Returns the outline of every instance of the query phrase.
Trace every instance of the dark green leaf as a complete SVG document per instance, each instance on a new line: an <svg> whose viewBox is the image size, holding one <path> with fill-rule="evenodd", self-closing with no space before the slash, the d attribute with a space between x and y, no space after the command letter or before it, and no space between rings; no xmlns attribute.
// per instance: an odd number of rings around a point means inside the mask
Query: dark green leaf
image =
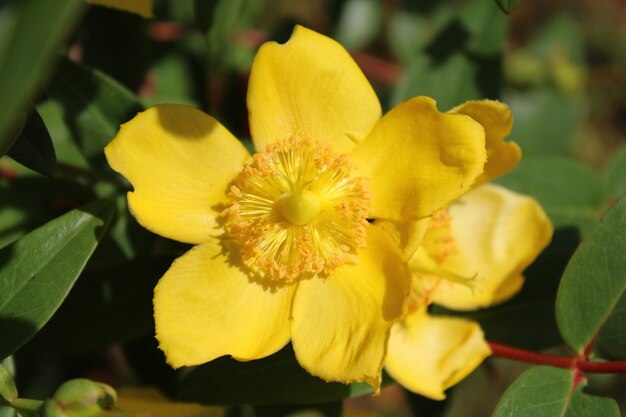
<svg viewBox="0 0 626 417"><path fill-rule="evenodd" d="M12 147L19 137L25 125L27 118L26 112L20 112L10 123L5 134L4 138L0 137L0 157L6 154L8 150Z"/></svg>
<svg viewBox="0 0 626 417"><path fill-rule="evenodd" d="M31 230L73 209L93 200L93 196L89 188L74 181L62 179L51 179L38 176L21 176L11 181L0 179L0 199L2 203L0 207L0 248L12 242Z"/></svg>
<svg viewBox="0 0 626 417"><path fill-rule="evenodd" d="M605 173L608 183L608 188L609 198L617 199L626 193L626 146L623 146L616 156L614 157Z"/></svg>
<svg viewBox="0 0 626 417"><path fill-rule="evenodd" d="M573 386L573 371L543 366L532 368L521 375L509 388L501 398L492 417L526 417L530 416L539 417L563 417L568 407L569 395Z"/></svg>
<svg viewBox="0 0 626 417"><path fill-rule="evenodd" d="M66 296L102 237L114 213L113 206L108 202L98 202L72 211L35 230L14 243L0 250L0 333L2 337L0 348L0 357L9 356L37 333L56 311Z"/></svg>
<svg viewBox="0 0 626 417"><path fill-rule="evenodd" d="M143 109L136 96L114 80L101 72L70 61L64 60L50 86L49 93L50 97L61 104L64 110L65 121L83 154L93 166L98 167L106 166L103 149L113 138L122 124L128 121Z"/></svg>
<svg viewBox="0 0 626 417"><path fill-rule="evenodd" d="M7 142L12 139L7 134L18 113L22 112L41 86L45 78L50 71L55 51L61 41L68 33L84 5L84 0L58 0L54 1L44 0L16 0L0 2L0 92L0 156L8 149Z"/></svg>
<svg viewBox="0 0 626 417"><path fill-rule="evenodd" d="M522 374L519 379L512 384L501 399L493 415L495 417L619 417L620 413L616 402L612 399L591 393L582 381L572 392L574 385L574 376L572 370L557 369L545 366L539 366L531 369Z"/></svg>
<svg viewBox="0 0 626 417"><path fill-rule="evenodd" d="M613 399L597 393L591 390L583 384L578 386L570 399L570 402L565 417L620 417L621 413L617 404Z"/></svg>
<svg viewBox="0 0 626 417"><path fill-rule="evenodd" d="M568 158L556 156L549 156L543 157L536 156L526 158L514 171L497 181L503 185L515 191L530 195L536 198L550 217L556 227L577 226L584 236L598 220L606 204L605 186L602 178L589 168Z"/></svg>
<svg viewBox="0 0 626 417"><path fill-rule="evenodd" d="M132 261L95 270L86 270L56 314L44 327L22 350L31 353L76 353L103 348L114 343L122 343L152 334L154 330L152 302L153 289L159 279L168 268L172 260L163 258L149 259L145 258Z"/></svg>
<svg viewBox="0 0 626 417"><path fill-rule="evenodd" d="M407 74L394 91L391 98L392 106L413 96L426 95L435 98L440 109L447 110L467 100L482 98L498 98L501 75L502 75L501 60L505 31L505 18L492 0L474 0L462 8L456 18L450 21L426 49L417 53L410 64Z"/></svg>
<svg viewBox="0 0 626 417"><path fill-rule="evenodd" d="M223 357L193 369L183 380L177 397L181 400L210 404L242 404L265 405L326 403L350 397L372 393L372 388L366 383L357 383L349 385L338 383L328 383L307 373L297 362L291 344L270 357L248 362L239 362L231 358ZM383 384L390 383L384 377Z"/></svg>
<svg viewBox="0 0 626 417"><path fill-rule="evenodd" d="M613 338L622 345L626 345L626 335L623 330L626 317L626 311L622 300L626 288L626 198L623 198L607 211L603 219L575 253L563 276L557 297L556 310L558 324L564 339L574 350L581 352L594 338L603 324L610 320L614 321L601 332L600 338L609 346ZM609 319L615 313L615 318Z"/></svg>
<svg viewBox="0 0 626 417"><path fill-rule="evenodd" d="M551 88L522 92L512 93L505 96L503 101L509 104L515 117L514 127L509 137L521 145L524 155L523 164L528 155L569 154L571 150L574 137L580 128L584 120L587 103L583 97L570 97ZM554 118L554 112L558 108L559 118Z"/></svg>
<svg viewBox="0 0 626 417"><path fill-rule="evenodd" d="M517 8L519 4L519 0L496 0L497 3L504 13L508 14L510 13Z"/></svg>
<svg viewBox="0 0 626 417"><path fill-rule="evenodd" d="M61 103L54 100L45 100L37 106L37 111L43 120L52 140L56 156L58 163L63 163L75 167L85 169L89 169L89 164L77 146L75 142L71 131L64 120L64 111Z"/></svg>
<svg viewBox="0 0 626 417"><path fill-rule="evenodd" d="M55 151L50 136L42 118L37 111L33 111L28 118L24 127L17 140L10 149L8 154L11 158L30 169L43 175L54 176L57 169L57 164Z"/></svg>

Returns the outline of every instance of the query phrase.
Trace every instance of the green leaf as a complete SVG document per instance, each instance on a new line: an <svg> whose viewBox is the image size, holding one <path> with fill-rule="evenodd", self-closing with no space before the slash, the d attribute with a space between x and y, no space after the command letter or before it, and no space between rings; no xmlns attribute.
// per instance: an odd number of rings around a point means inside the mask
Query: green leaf
<svg viewBox="0 0 626 417"><path fill-rule="evenodd" d="M585 118L587 103L584 97L572 97L559 92L551 88L523 92L509 93L502 100L510 106L515 118L513 128L510 137L520 145L524 153L523 164L527 156L554 154L570 154L574 137L579 130ZM558 111L559 117L554 117L554 111Z"/></svg>
<svg viewBox="0 0 626 417"><path fill-rule="evenodd" d="M31 353L47 354L54 353L79 353L101 349L115 343L123 343L153 334L154 330L152 300L153 288L172 262L171 258L141 258L132 261L93 270L85 270L65 301L54 316L44 327L22 350Z"/></svg>
<svg viewBox="0 0 626 417"><path fill-rule="evenodd" d="M574 378L573 371L543 366L532 368L521 375L509 388L500 400L492 417L620 417L620 412L616 402L612 399L593 393L586 387L584 382L579 383L574 389Z"/></svg>
<svg viewBox="0 0 626 417"><path fill-rule="evenodd" d="M32 230L55 218L73 208L78 207L94 199L89 188L74 181L56 178L52 179L39 176L21 176L12 180L6 180L0 179L0 242L0 248L5 246Z"/></svg>
<svg viewBox="0 0 626 417"><path fill-rule="evenodd" d="M114 213L112 204L108 202L97 202L72 211L35 230L14 243L0 250L0 333L2 340L0 347L0 357L5 357L13 353L37 333L42 326L48 321L63 301L102 237Z"/></svg>
<svg viewBox="0 0 626 417"><path fill-rule="evenodd" d="M376 0L349 0L344 3L335 31L334 38L346 48L350 50L363 50L376 37L381 27L383 15L382 4Z"/></svg>
<svg viewBox="0 0 626 417"><path fill-rule="evenodd" d="M371 386L366 383L356 383L348 385L337 383L328 383L307 373L297 362L291 344L270 357L248 362L239 362L230 358L224 357L192 369L182 382L177 396L178 400L212 404L242 404L265 405L326 403L336 401L344 398L364 395L373 392ZM388 384L390 380L383 378L383 385Z"/></svg>
<svg viewBox="0 0 626 417"><path fill-rule="evenodd" d="M502 71L501 61L504 44L506 24L504 17L492 0L474 0L462 8L456 18L451 20L425 50L417 53L410 64L406 75L392 93L391 104L394 105L413 96L426 95L437 99L440 110L447 110L467 100L482 98L498 98Z"/></svg>
<svg viewBox="0 0 626 417"><path fill-rule="evenodd" d="M54 176L57 169L57 164L55 151L50 136L42 118L37 111L33 111L28 118L24 127L18 138L9 151L8 156L28 168L43 175L50 176Z"/></svg>
<svg viewBox="0 0 626 417"><path fill-rule="evenodd" d="M623 146L617 154L612 160L610 165L605 172L606 179L607 177L609 198L617 199L626 193L626 146Z"/></svg>
<svg viewBox="0 0 626 417"><path fill-rule="evenodd" d="M44 0L16 0L0 2L0 92L0 157L8 148L7 143L12 139L8 133L18 113L24 111L30 100L32 100L50 71L55 52L61 41L68 33L84 5L84 0L58 0L54 1Z"/></svg>
<svg viewBox="0 0 626 417"><path fill-rule="evenodd" d="M0 139L0 158L7 153L18 139L21 133L24 128L27 118L26 112L19 112L15 118L15 120L12 120L3 139L1 136Z"/></svg>
<svg viewBox="0 0 626 417"><path fill-rule="evenodd" d="M83 154L94 167L107 167L103 151L104 146L108 144L113 138L122 124L128 121L143 109L136 96L120 84L100 71L66 60L62 61L58 71L49 88L49 96L63 106L65 122L72 133L73 137Z"/></svg>
<svg viewBox="0 0 626 417"><path fill-rule="evenodd" d="M551 219L556 227L577 226L584 236L598 220L605 207L606 201L605 185L601 177L589 168L569 158L557 156L535 156L526 158L514 171L498 180L499 183L515 191L533 196L537 199Z"/></svg>
<svg viewBox="0 0 626 417"><path fill-rule="evenodd" d="M211 21L206 37L210 55L214 58L220 55L224 49L227 39L234 30L248 23L260 8L262 2L255 0L217 0L213 9L208 10L209 4L201 0L195 0L197 17L201 20L200 24L206 28L207 21Z"/></svg>
<svg viewBox="0 0 626 417"><path fill-rule="evenodd" d="M623 330L626 317L626 311L623 307L626 302L622 300L626 287L626 198L622 198L609 209L602 220L574 254L562 278L556 305L557 321L563 337L569 346L580 353L592 341L600 329L609 320L613 321L600 333L600 339L610 346L612 338L622 346L626 345L626 335ZM614 312L616 317L610 317Z"/></svg>
<svg viewBox="0 0 626 417"><path fill-rule="evenodd" d="M64 110L60 103L54 100L45 100L36 107L37 111L43 120L46 127L50 135L55 151L57 162L83 169L89 169L89 164L81 153L73 139L73 135L64 120Z"/></svg>
<svg viewBox="0 0 626 417"><path fill-rule="evenodd" d="M515 10L518 6L519 4L519 0L496 0L497 3L504 13L508 14Z"/></svg>

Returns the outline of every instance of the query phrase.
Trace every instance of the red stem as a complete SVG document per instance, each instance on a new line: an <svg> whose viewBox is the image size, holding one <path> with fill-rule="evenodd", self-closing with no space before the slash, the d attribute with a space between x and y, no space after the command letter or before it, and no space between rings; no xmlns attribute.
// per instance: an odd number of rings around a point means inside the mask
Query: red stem
<svg viewBox="0 0 626 417"><path fill-rule="evenodd" d="M494 355L528 363L549 365L555 367L569 369L574 368L577 360L577 357L566 357L548 354L545 354L528 351L493 342L488 342L493 354Z"/></svg>
<svg viewBox="0 0 626 417"><path fill-rule="evenodd" d="M596 362L590 361L583 355L570 357L539 353L515 348L505 345L493 342L489 342L493 355L528 363L544 365L567 369L575 369L585 373L626 373L626 362Z"/></svg>

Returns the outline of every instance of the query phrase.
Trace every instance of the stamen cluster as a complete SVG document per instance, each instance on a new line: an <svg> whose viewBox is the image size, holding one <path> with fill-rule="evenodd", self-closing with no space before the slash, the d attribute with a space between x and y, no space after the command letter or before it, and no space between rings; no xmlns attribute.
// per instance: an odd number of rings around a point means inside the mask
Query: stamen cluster
<svg viewBox="0 0 626 417"><path fill-rule="evenodd" d="M297 138L275 142L253 158L234 181L229 194L232 204L224 213L227 233L239 244L242 256L248 266L272 279L292 279L319 274L328 274L342 264L356 260L357 251L365 245L366 238L367 218L372 205L372 197L363 178L350 175L351 169L347 155L334 153L325 142Z"/></svg>

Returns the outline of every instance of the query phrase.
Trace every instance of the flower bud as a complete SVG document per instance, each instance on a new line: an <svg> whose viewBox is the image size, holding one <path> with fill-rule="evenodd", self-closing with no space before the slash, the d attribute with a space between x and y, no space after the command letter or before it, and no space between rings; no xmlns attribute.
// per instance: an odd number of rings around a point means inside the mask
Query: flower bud
<svg viewBox="0 0 626 417"><path fill-rule="evenodd" d="M47 400L42 407L42 417L97 417L103 415L106 411L114 409L117 398L116 393L113 388L105 384L96 382L86 379L73 379L62 384L54 394L52 398Z"/></svg>
<svg viewBox="0 0 626 417"><path fill-rule="evenodd" d="M0 364L0 398L10 403L17 397L17 390L12 376L6 368Z"/></svg>

